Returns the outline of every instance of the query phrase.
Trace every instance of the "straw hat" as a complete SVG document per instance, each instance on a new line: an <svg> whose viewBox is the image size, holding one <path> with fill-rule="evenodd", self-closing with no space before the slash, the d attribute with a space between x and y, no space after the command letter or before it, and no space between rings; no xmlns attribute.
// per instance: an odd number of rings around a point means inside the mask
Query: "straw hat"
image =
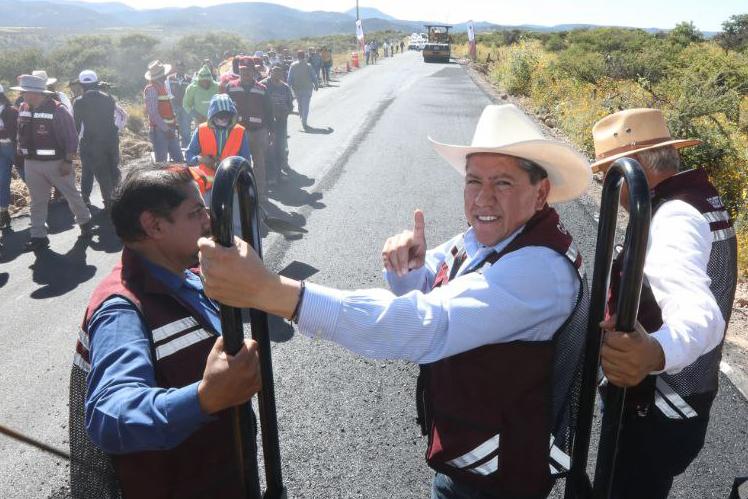
<svg viewBox="0 0 748 499"><path fill-rule="evenodd" d="M703 142L697 139L673 139L667 126L662 112L657 109L638 108L621 111L610 115L597 122L592 129L595 151L595 161L591 166L593 172L597 172L604 168L617 159L644 151L668 146L672 146L678 149L698 145Z"/></svg>
<svg viewBox="0 0 748 499"><path fill-rule="evenodd" d="M53 92L47 90L47 80L37 76L25 74L18 77L18 86L11 87L12 90L23 92L30 92L48 94L52 94Z"/></svg>
<svg viewBox="0 0 748 499"><path fill-rule="evenodd" d="M492 153L508 155L529 160L537 164L546 170L551 186L548 202L553 203L567 201L581 196L591 184L591 172L587 159L567 144L547 139L533 121L514 105L507 105L490 105L485 108L479 120L470 146L449 145L438 142L429 137L436 151L463 176L466 172L467 156L476 153Z"/></svg>
<svg viewBox="0 0 748 499"><path fill-rule="evenodd" d="M33 72L32 70L32 75L43 79L46 81L46 85L51 85L59 81L55 78L49 78L45 70L34 70Z"/></svg>
<svg viewBox="0 0 748 499"><path fill-rule="evenodd" d="M154 60L148 64L148 71L144 74L145 79L150 81L155 80L162 77L171 72L172 68L171 65L162 63L160 60Z"/></svg>

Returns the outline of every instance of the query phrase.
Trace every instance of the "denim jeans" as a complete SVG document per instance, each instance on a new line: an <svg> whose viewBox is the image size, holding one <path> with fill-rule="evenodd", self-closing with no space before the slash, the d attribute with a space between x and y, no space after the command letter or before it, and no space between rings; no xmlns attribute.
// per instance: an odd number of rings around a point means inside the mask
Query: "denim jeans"
<svg viewBox="0 0 748 499"><path fill-rule="evenodd" d="M10 191L11 171L13 163L15 159L16 149L12 142L0 143L0 208L7 209L10 203Z"/></svg>
<svg viewBox="0 0 748 499"><path fill-rule="evenodd" d="M192 132L191 131L192 116L181 106L175 106L175 112L176 120L179 132L181 147L186 149L188 146L191 139Z"/></svg>
<svg viewBox="0 0 748 499"><path fill-rule="evenodd" d="M497 499L501 497L486 493L471 486L460 483L453 480L448 476L441 473L436 473L432 483L432 490L431 499Z"/></svg>
<svg viewBox="0 0 748 499"><path fill-rule="evenodd" d="M287 128L287 115L282 117L277 116L273 124L273 134L274 138L269 156L270 161L266 161L267 167L267 178L277 181L280 177L280 172L288 167L288 151Z"/></svg>
<svg viewBox="0 0 748 499"><path fill-rule="evenodd" d="M166 132L161 131L157 128L151 128L149 136L152 144L156 162L161 163L166 162L169 157L171 161L178 162L184 162L183 154L180 145L177 133L175 130L172 137L168 137Z"/></svg>
<svg viewBox="0 0 748 499"><path fill-rule="evenodd" d="M312 91L296 92L296 96L298 103L299 113L303 126L306 127L308 118L309 112L310 103L312 95Z"/></svg>

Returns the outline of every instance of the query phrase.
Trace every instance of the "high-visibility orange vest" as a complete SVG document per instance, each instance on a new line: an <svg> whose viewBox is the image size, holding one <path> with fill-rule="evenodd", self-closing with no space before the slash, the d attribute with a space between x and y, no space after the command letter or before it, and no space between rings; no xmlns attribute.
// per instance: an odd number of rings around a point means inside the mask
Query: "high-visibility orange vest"
<svg viewBox="0 0 748 499"><path fill-rule="evenodd" d="M236 124L232 129L225 144L220 156L218 155L216 138L213 129L210 128L206 122L198 126L198 139L200 147L200 154L216 158L216 164L228 157L238 155L241 149L245 130L243 126ZM198 167L190 167L190 172L197 183L202 195L212 188L215 174L215 168L201 163Z"/></svg>
<svg viewBox="0 0 748 499"><path fill-rule="evenodd" d="M158 111L163 121L170 127L176 126L176 120L174 111L169 93L164 83L152 82L144 88L144 94L150 87L154 87L157 91ZM149 116L151 127L156 127L155 123L151 117ZM148 115L147 107L146 109L146 115Z"/></svg>

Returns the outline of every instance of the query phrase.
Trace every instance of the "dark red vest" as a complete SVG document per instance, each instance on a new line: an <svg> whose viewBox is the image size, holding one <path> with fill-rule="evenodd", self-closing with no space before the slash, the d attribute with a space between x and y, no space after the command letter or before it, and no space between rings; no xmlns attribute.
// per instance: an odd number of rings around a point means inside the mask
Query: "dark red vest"
<svg viewBox="0 0 748 499"><path fill-rule="evenodd" d="M487 345L423 366L421 384L423 391L420 395L429 442L426 458L432 468L453 478L499 496L503 494L520 497L545 497L552 485L552 474L557 475L569 469L569 441L563 444L564 452L554 444L554 431L561 420L562 406L573 405L567 395L574 375L559 375L556 364L559 340L573 346L574 356L565 358L562 369L574 374L581 357L587 309L581 270L581 258L573 243L572 238L562 225L554 209L547 207L529 221L522 232L500 253L494 252L469 272L480 271L484 265L494 263L507 254L528 246L541 246L549 248L568 258L580 277L580 289L574 313L550 341L519 341ZM456 247L438 271L434 287L447 284L464 260L464 251ZM564 402L556 405L555 398Z"/></svg>
<svg viewBox="0 0 748 499"><path fill-rule="evenodd" d="M160 388L182 387L201 380L208 355L218 335L210 324L204 321L202 315L172 295L162 283L150 275L139 256L125 247L122 256L122 261L96 289L90 299L76 347L75 365L85 371L89 370L88 325L94 312L110 297L119 296L131 302L141 314L149 329L157 383ZM234 453L232 413L228 410L217 414L214 420L206 424L173 449L110 456L123 497L136 499L198 497L243 498L243 486Z"/></svg>
<svg viewBox="0 0 748 499"><path fill-rule="evenodd" d="M686 202L700 212L709 224L713 238L712 248L706 274L711 278L710 289L721 310L726 326L730 319L737 280L737 245L734 228L717 190L709 181L704 169L693 169L673 176L657 185L652 192L653 214L665 202L675 200ZM652 404L669 419L677 420L708 416L718 388L719 367L722 351L722 342L718 347L706 352L693 363L674 375L663 374L656 376L648 376L639 386L628 389L627 408L643 414L650 410ZM658 330L663 323L660 309L651 290L645 281L642 290L640 305L637 320L650 333ZM622 251L614 262L611 275L611 290L608 311L615 312L624 255Z"/></svg>
<svg viewBox="0 0 748 499"><path fill-rule="evenodd" d="M18 148L24 158L38 160L57 160L64 158L64 150L54 132L53 122L55 114L59 112L67 112L60 103L51 98L47 98L40 106L33 110L26 102L21 105L18 116Z"/></svg>
<svg viewBox="0 0 748 499"><path fill-rule="evenodd" d="M227 93L234 101L243 126L250 130L257 130L269 126L265 122L263 101L265 97L266 87L259 83L255 82L253 86L247 91L242 85L239 79L227 83Z"/></svg>

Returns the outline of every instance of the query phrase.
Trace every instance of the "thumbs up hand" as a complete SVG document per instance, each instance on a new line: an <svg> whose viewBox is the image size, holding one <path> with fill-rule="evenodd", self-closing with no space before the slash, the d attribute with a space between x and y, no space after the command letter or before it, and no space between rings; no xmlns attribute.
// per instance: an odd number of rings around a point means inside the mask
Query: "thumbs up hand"
<svg viewBox="0 0 748 499"><path fill-rule="evenodd" d="M387 271L394 272L399 276L403 276L409 271L418 269L424 265L426 251L425 226L424 213L418 208L414 213L414 226L412 231L406 230L401 233L391 237L385 242L382 252L383 263Z"/></svg>

